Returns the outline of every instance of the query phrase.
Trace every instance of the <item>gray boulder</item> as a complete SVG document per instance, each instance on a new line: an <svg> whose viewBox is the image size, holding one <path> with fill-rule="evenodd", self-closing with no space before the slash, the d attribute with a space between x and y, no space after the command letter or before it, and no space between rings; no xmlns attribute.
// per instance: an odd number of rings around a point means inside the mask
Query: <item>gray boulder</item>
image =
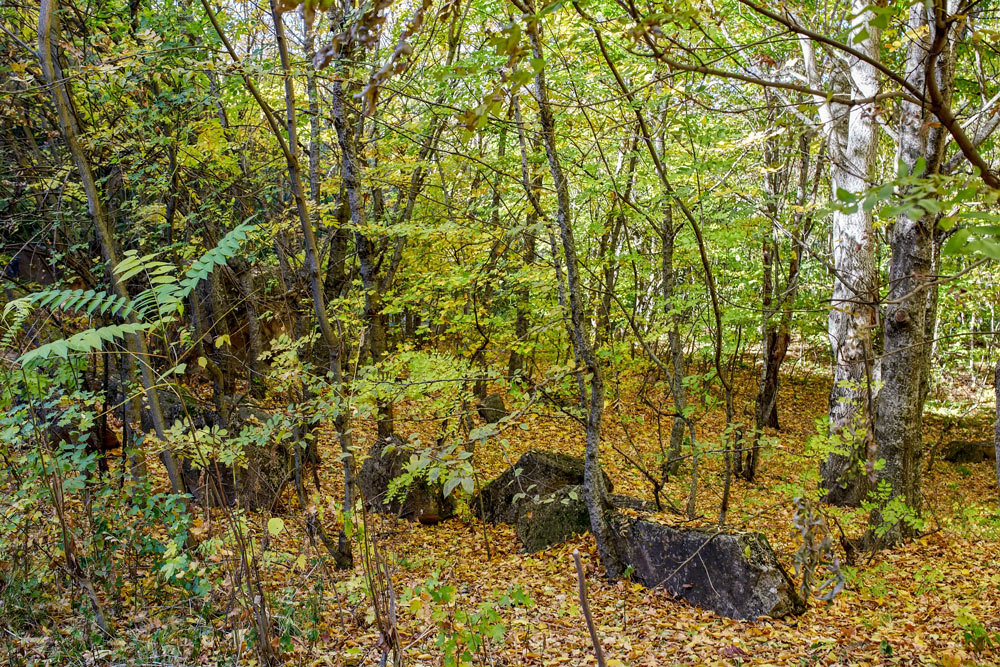
<svg viewBox="0 0 1000 667"><path fill-rule="evenodd" d="M575 535L586 532L590 529L590 520L585 502L583 485L574 485L563 487L550 494L519 504L516 533L523 546L525 552L532 553L565 541Z"/></svg>
<svg viewBox="0 0 1000 667"><path fill-rule="evenodd" d="M804 604L798 596L793 582L777 561L776 557L766 538L758 533L712 532L702 530L676 528L641 519L631 519L619 514L614 519L617 526L617 548L625 563L634 569L633 578L647 587L662 587L677 597L726 617L743 620L752 620L762 617L779 618L804 611Z"/></svg>
<svg viewBox="0 0 1000 667"><path fill-rule="evenodd" d="M477 409L479 416L488 424L495 424L508 415L506 407L502 398L497 394L488 394Z"/></svg>
<svg viewBox="0 0 1000 667"><path fill-rule="evenodd" d="M516 523L518 518L518 505L535 497L545 496L565 486L579 485L584 483L584 459L559 453L536 450L531 450L520 457L513 467L509 468L501 475L484 486L470 500L470 508L476 516L490 523ZM612 487L610 480L605 474L605 487L610 491Z"/></svg>
<svg viewBox="0 0 1000 667"><path fill-rule="evenodd" d="M358 485L367 507L424 523L435 523L453 516L455 509L454 495L444 496L439 484L431 484L422 479L415 480L399 492L389 496L391 482L403 474L405 466L413 453L412 449L397 439L389 441L379 440L372 446L358 473Z"/></svg>

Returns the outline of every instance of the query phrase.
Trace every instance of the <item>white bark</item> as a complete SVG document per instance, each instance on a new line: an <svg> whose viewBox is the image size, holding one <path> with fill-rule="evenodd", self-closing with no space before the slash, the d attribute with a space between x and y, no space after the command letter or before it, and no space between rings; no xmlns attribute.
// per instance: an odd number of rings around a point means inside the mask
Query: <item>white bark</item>
<svg viewBox="0 0 1000 667"><path fill-rule="evenodd" d="M876 322L875 300L876 284L872 214L860 208L856 211L833 214L832 250L835 275L828 325L828 333L833 359L833 386L830 396L829 413L832 429L856 444L848 455L833 454L821 464L821 471L828 494L827 501L844 504L857 504L865 492L864 476L858 474L858 461L872 458L872 332ZM820 119L830 147L832 188L834 196L841 190L858 195L871 187L879 130L876 104L872 102L845 107L820 99ZM851 32L851 42L855 36L868 33L855 47L875 60L880 56L880 30L870 22L873 17L865 0L853 0L852 13L856 15ZM855 98L873 98L879 93L879 76L875 66L853 57L849 64L848 92ZM803 40L802 47L808 76L813 84L819 79L812 45Z"/></svg>

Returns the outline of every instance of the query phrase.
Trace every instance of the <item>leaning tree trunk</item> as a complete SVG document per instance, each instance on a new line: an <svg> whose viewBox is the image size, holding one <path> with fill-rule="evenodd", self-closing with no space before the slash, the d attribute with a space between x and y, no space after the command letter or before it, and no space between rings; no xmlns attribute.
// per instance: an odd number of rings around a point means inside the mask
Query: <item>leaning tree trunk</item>
<svg viewBox="0 0 1000 667"><path fill-rule="evenodd" d="M724 388L727 403L726 426L730 425L732 417L732 394L733 386L731 372L728 376L722 372L722 319L717 289L701 226L689 207L672 186L661 158L661 151L656 148L650 129L632 91L625 82L609 55L600 30L592 28L602 56L622 93L633 109L641 136L666 194L681 210L691 227L694 234L710 298L715 324L713 329L714 345L714 364L717 375ZM728 495L728 485L731 478L731 452L727 446L725 453L726 473L726 488L720 513L720 526L725 518ZM692 453L692 482L688 508L688 515L693 517L697 483L697 452ZM689 423L689 430L694 448L694 427Z"/></svg>
<svg viewBox="0 0 1000 667"><path fill-rule="evenodd" d="M571 331L574 348L590 376L589 405L586 421L586 436L584 482L584 493L592 531L600 557L608 576L618 579L624 572L622 559L618 552L612 527L607 516L610 503L600 464L600 445L604 403L604 383L601 365L585 330L585 307L582 300L579 266L571 220L571 207L568 184L557 152L554 117L548 98L544 67L537 72L534 83L539 109L541 132L557 197L557 221L566 262L567 294L570 307ZM530 23L527 28L535 58L543 59L538 23Z"/></svg>
<svg viewBox="0 0 1000 667"><path fill-rule="evenodd" d="M303 233L303 244L314 310L323 340L328 350L330 372L335 386L342 391L344 386L342 373L341 342L334 332L326 311L325 287L320 275L320 259L313 221L308 206L301 175L296 132L296 106L289 54L280 11L275 0L271 0L270 6L283 75L286 113L287 145L283 141L279 132L272 128L283 147L298 214ZM342 432L341 443L345 485L345 512L351 512L356 483L354 454L350 446L350 440L344 440ZM335 546L321 525L310 517L309 526L319 537L340 567L349 567L352 561L349 542L343 538ZM340 412L346 411L346 407L342 404ZM338 420L338 428L343 428ZM314 188L313 195L318 194Z"/></svg>
<svg viewBox="0 0 1000 667"><path fill-rule="evenodd" d="M79 130L72 94L59 66L57 47L59 40L57 12L59 0L43 0L40 4L38 34L40 63L44 78L51 89L53 101L58 115L60 130L79 173L88 203L88 207L107 262L113 292L126 303L131 303L127 290L114 272L114 268L118 263L117 249L90 163L78 138ZM126 338L127 351L138 363L141 380L149 405L155 432L162 442L166 431L153 372L144 334L140 332ZM161 457L167 471L173 493L184 493L184 487L178 467L169 451L163 450ZM135 315L128 315L128 320L135 323Z"/></svg>
<svg viewBox="0 0 1000 667"><path fill-rule="evenodd" d="M518 139L520 151L522 186L532 208L540 217L544 217L537 194L541 184L540 176L537 181L537 189L529 180L529 162L524 125L520 111L519 99L516 94L513 99L514 118L518 133ZM550 227L546 230L551 250L551 258L557 286L557 300L567 334L570 341L574 339L571 319L568 314L569 310L561 262L554 233ZM577 372L578 403L581 410L586 410L586 391L582 374ZM571 343L575 365L579 368L582 364L579 355L579 350ZM537 143L533 141L532 149L537 149Z"/></svg>
<svg viewBox="0 0 1000 667"><path fill-rule="evenodd" d="M876 283L872 213L860 207L853 212L835 212L833 216L833 265L836 272L828 322L828 334L834 359L833 382L829 403L829 414L832 432L839 435L847 445L848 452L830 454L820 469L826 493L825 501L836 504L857 505L868 493L874 459L874 446L872 417L873 397L872 333L876 323ZM846 142L842 153L831 148L834 193L843 190L856 196L864 192L871 186L878 139L877 108L875 101L851 106L849 114ZM873 15L866 0L853 0L852 40L865 35L855 47L873 59L878 59L880 31L872 22ZM872 65L855 57L851 63L852 93L862 98L873 98L879 91L878 70Z"/></svg>
<svg viewBox="0 0 1000 667"><path fill-rule="evenodd" d="M284 129L287 133L287 142L282 130L282 125L254 82L245 71L240 72L246 88L260 108L285 160L297 214L302 229L305 260L314 310L320 333L330 353L329 363L332 375L337 378L341 363L334 351L340 348L326 313L325 295L320 275L319 258L316 238L302 181L298 150L294 87L291 74L290 59L280 10L275 1L271 0L270 9L282 71L286 115ZM314 531L339 563L349 550L349 545L345 540L335 546L327 535L321 523L315 521L310 517L307 525L310 531ZM236 65L242 65L241 59L226 35L208 1L201 0L202 7L227 51ZM354 467L349 451L343 462L345 471ZM345 473L345 495L350 496L351 476Z"/></svg>

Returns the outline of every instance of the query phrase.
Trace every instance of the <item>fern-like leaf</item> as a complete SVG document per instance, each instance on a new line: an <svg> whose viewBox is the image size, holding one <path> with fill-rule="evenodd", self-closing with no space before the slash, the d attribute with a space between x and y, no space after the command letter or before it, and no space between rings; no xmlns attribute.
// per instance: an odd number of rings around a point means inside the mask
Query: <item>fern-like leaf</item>
<svg viewBox="0 0 1000 667"><path fill-rule="evenodd" d="M68 360L69 355L74 352L85 353L102 350L104 341L113 342L149 329L151 324L143 322L136 322L110 325L104 327L88 329L66 338L57 340L40 346L21 355L19 362L25 366L36 365L46 360L57 357Z"/></svg>
<svg viewBox="0 0 1000 667"><path fill-rule="evenodd" d="M41 307L69 311L73 310L86 312L88 315L109 313L119 317L127 317L131 309L124 298L102 291L86 290L45 290L27 295L23 300Z"/></svg>
<svg viewBox="0 0 1000 667"><path fill-rule="evenodd" d="M23 354L19 360L24 366L35 365L55 357L67 359L71 353L87 353L102 349L105 341L110 342L148 330L166 318L183 311L184 301L201 281L205 279L218 267L223 265L237 253L253 228L252 224L248 222L237 226L223 237L218 244L192 263L181 280L176 277L171 264L155 259L156 253L140 256L134 251L127 252L124 258L114 269L120 281L126 281L140 274L147 275L150 286L130 301L103 291L85 290L46 290L32 294L5 307L4 320L14 307L22 319L31 305L53 309L84 311L88 314L110 314L124 319L132 314L137 321L87 329L69 337L53 341ZM8 329L1 341L6 345L13 335Z"/></svg>

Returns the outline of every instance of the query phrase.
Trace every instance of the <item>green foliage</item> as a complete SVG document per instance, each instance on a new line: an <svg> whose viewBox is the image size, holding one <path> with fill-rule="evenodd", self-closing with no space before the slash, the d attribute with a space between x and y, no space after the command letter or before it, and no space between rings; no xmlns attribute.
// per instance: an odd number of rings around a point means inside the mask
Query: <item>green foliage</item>
<svg viewBox="0 0 1000 667"><path fill-rule="evenodd" d="M962 631L962 640L969 648L977 652L981 652L987 649L993 649L1000 648L1000 631L991 631L987 628L983 624L968 607L963 607L956 612L955 625Z"/></svg>
<svg viewBox="0 0 1000 667"><path fill-rule="evenodd" d="M105 291L85 290L46 290L30 294L22 300L9 302L7 307L12 307L16 304L31 304L40 308L58 309L65 311L78 311L87 315L112 316L122 318L127 317L133 310L125 297L109 294Z"/></svg>
<svg viewBox="0 0 1000 667"><path fill-rule="evenodd" d="M56 538L66 531L81 570L89 573L100 596L115 600L123 584L122 573L142 562L143 566L166 573L162 583L199 597L206 592L204 578L186 573L191 557L183 553L191 523L181 497L154 492L149 480L136 481L123 476L96 484L98 452L88 450L84 434L96 422L92 396L77 392L53 393L45 403L6 412L0 418L0 453L6 463L3 480L8 511L0 523L0 559L15 566L6 572L0 590L7 619L33 631L48 622L49 607L68 583L65 578L66 542ZM53 480L57 480L65 508L86 502L92 518L90 522L63 524L53 508ZM70 440L56 442L49 434L56 425L68 426ZM47 540L43 555L31 547L33 538ZM153 597L168 592L154 587L147 592ZM80 613L90 614L90 606L79 601Z"/></svg>
<svg viewBox="0 0 1000 667"><path fill-rule="evenodd" d="M475 610L468 610L458 606L457 591L454 586L442 583L437 577L431 577L422 584L407 591L399 602L414 616L432 621L438 628L435 646L443 652L443 664L447 667L463 667L474 664L488 664L491 650L503 643L507 633L507 628L502 615L518 608L530 607L533 603L529 595L519 586L513 588L502 594L494 592L491 598L480 603Z"/></svg>
<svg viewBox="0 0 1000 667"><path fill-rule="evenodd" d="M873 527L875 535L880 538L884 538L892 531L897 531L902 527L906 527L912 533L922 530L926 524L926 519L919 514L916 509L907 504L904 498L892 495L891 483L887 480L882 479L866 501L862 504L862 508L868 511L876 513L879 519Z"/></svg>
<svg viewBox="0 0 1000 667"><path fill-rule="evenodd" d="M174 266L154 259L155 253L139 257L135 251L130 251L114 270L122 284L142 273L150 285L130 302L125 298L91 290L48 290L32 294L20 300L9 302L4 309L5 320L11 311L23 313L28 304L67 311L79 311L90 315L106 315L124 319L138 316L139 321L128 321L85 330L45 344L22 354L19 360L22 365L30 367L56 357L67 360L72 353L88 353L102 350L105 342L116 342L163 325L166 318L183 312L183 303L200 281L204 280L215 268L224 264L238 252L242 243L253 228L248 222L232 229L219 243L191 265L180 280L174 274Z"/></svg>
<svg viewBox="0 0 1000 667"><path fill-rule="evenodd" d="M163 318L183 311L184 302L200 282L206 279L218 267L226 264L228 260L235 256L254 228L250 222L244 222L228 232L216 246L191 263L182 276L174 276L175 268L172 264L155 259L158 253L152 253L140 257L136 251L130 250L115 269L120 281L126 283L137 275L144 275L150 286L133 300L132 307L144 320L155 317Z"/></svg>
<svg viewBox="0 0 1000 667"><path fill-rule="evenodd" d="M85 354L90 352L102 350L105 342L114 342L119 341L128 336L147 331L153 327L152 323L135 322L110 325L78 332L67 338L49 342L25 353L19 358L20 363L26 366L32 366L55 357L67 360L72 353L76 352Z"/></svg>
<svg viewBox="0 0 1000 667"><path fill-rule="evenodd" d="M406 32L414 7L377 1L333 19L326 0L303 5L315 31L303 42L292 1L278 0L292 49L289 73L298 108L286 110L283 74L271 26L256 6L228 2L218 8L219 26L239 48L239 63L230 62L218 33L199 4L103 2L97 7L63 3L58 46L83 145L121 261L112 268L102 262L80 176L53 122L51 88L39 84L36 44L39 8L25 3L0 6L0 20L13 48L0 50L0 131L1 267L18 254L23 275L5 283L0 365L0 493L4 494L0 560L16 564L14 578L0 582L5 614L56 637L43 609L73 582L56 569L60 548L42 558L23 545L60 542L48 488L54 475L68 498L84 571L91 573L101 596L119 605L126 572L150 573L149 604L177 593L198 628L215 627L209 588L239 586L259 563L302 574L306 568L268 542L264 520L243 514L193 549L185 540L195 528L178 497L158 495L118 470L113 481L95 481L97 457L82 432L113 407L115 426L127 406L107 406L75 389L129 368L111 354L133 336L148 343L155 385L178 379L199 395L211 382L229 394L260 393L283 413L240 431L173 425L163 445L197 468L212 460L240 471L255 446L290 443L294 432L344 430L361 450L381 409L396 406L395 426L409 453L392 495L421 479L450 495L474 491L477 453L519 447L538 411L567 425L579 447L580 385L593 379L575 361L568 329L566 265L550 162L562 161L580 277L582 324L606 375L605 464L624 428L636 432L635 446L658 470L670 461L651 443L681 417L706 436L698 447L685 436L682 455L694 474L691 498L711 498L722 466L719 440L734 441L749 421L761 339L770 324L789 328L796 371L828 370L831 262L841 246L831 233L832 213L862 210L874 215L876 312L870 337L879 355L894 223L907 215L946 243L926 275L940 282L934 374L960 373L964 392L996 352L981 333L995 331L1000 249L998 198L961 162L947 177L896 167L897 145L878 129L875 172L865 192L831 191L834 154L819 110L839 89L843 65L834 48L814 48L816 78L804 61L801 42L748 6L684 1L661 5L543 2L526 14L521 4L435 2L421 31ZM858 439L823 422L792 470L764 469L761 483L795 503L800 547L795 560L809 593L840 590L826 517L861 528L872 510L881 536L901 525L918 530L924 521L882 485L861 511L821 510L817 464L832 454L847 456L855 473L884 473L882 461L865 471ZM959 124L974 138L990 115L982 74L997 70L996 31L985 14L954 17L956 89L944 92ZM799 3L794 20L850 45L863 44L879 29L881 66L905 75L909 3L871 6L869 28L831 18L819 3ZM456 592L437 582L429 605L449 608L440 646L454 664L476 660L502 622L485 611L453 610ZM265 585L282 651L327 630L311 616L330 604L319 585L310 592L311 612L296 604L295 591ZM967 502L961 492L982 474L971 466L948 469L957 505L948 527L978 538L996 536L998 523L983 503ZM130 657L57 655L52 662L191 662L195 656L157 653L177 640L174 627L149 630L149 646ZM502 394L526 420L476 426L476 381ZM289 166L261 110L273 110L284 142L296 135L305 201L290 192ZM714 365L716 333L722 357L738 370L733 420L723 428L716 418L726 407ZM689 404L674 416L668 339L677 331ZM339 350L319 338L309 284L317 270ZM735 484L732 514L753 522L768 502L755 486ZM307 516L334 524L359 510L336 505L324 479ZM357 211L350 206L338 128L357 144ZM718 332L698 243L682 202L698 224L723 313ZM319 266L306 260L296 208L304 204L319 241ZM880 128L907 116L899 95L888 89L877 101ZM347 576L337 586L352 608L364 603L361 579ZM227 583L220 564L249 546L249 565ZM364 80L383 62L393 82L378 99ZM310 68L309 44L321 54L350 55L323 73ZM982 401L973 391L958 400L941 391L934 399L957 413ZM47 428L72 420L68 442L37 441ZM334 83L346 90L344 118L332 119ZM149 442L128 442L122 460L151 454ZM780 433L781 453L801 454L792 429ZM925 103L921 137L942 130ZM544 76L552 106L547 117L534 86ZM78 629L73 647L99 647L102 640ZM554 123L554 155L547 155L541 121ZM271 543L299 537L289 516ZM675 475L661 491L680 497L688 481ZM998 142L988 136L977 149L994 164ZM604 57L615 64L634 99L620 91ZM248 339L255 325L264 348L254 360ZM106 281L113 271L129 296L117 296ZM665 60L717 68L721 75L668 64ZM730 77L759 77L786 87L760 86ZM516 380L507 369L513 351L522 357ZM247 92L244 76L258 87L264 105ZM308 567L323 571L324 558L311 554ZM781 388L782 419L793 392ZM264 639L239 630L248 645Z"/></svg>

